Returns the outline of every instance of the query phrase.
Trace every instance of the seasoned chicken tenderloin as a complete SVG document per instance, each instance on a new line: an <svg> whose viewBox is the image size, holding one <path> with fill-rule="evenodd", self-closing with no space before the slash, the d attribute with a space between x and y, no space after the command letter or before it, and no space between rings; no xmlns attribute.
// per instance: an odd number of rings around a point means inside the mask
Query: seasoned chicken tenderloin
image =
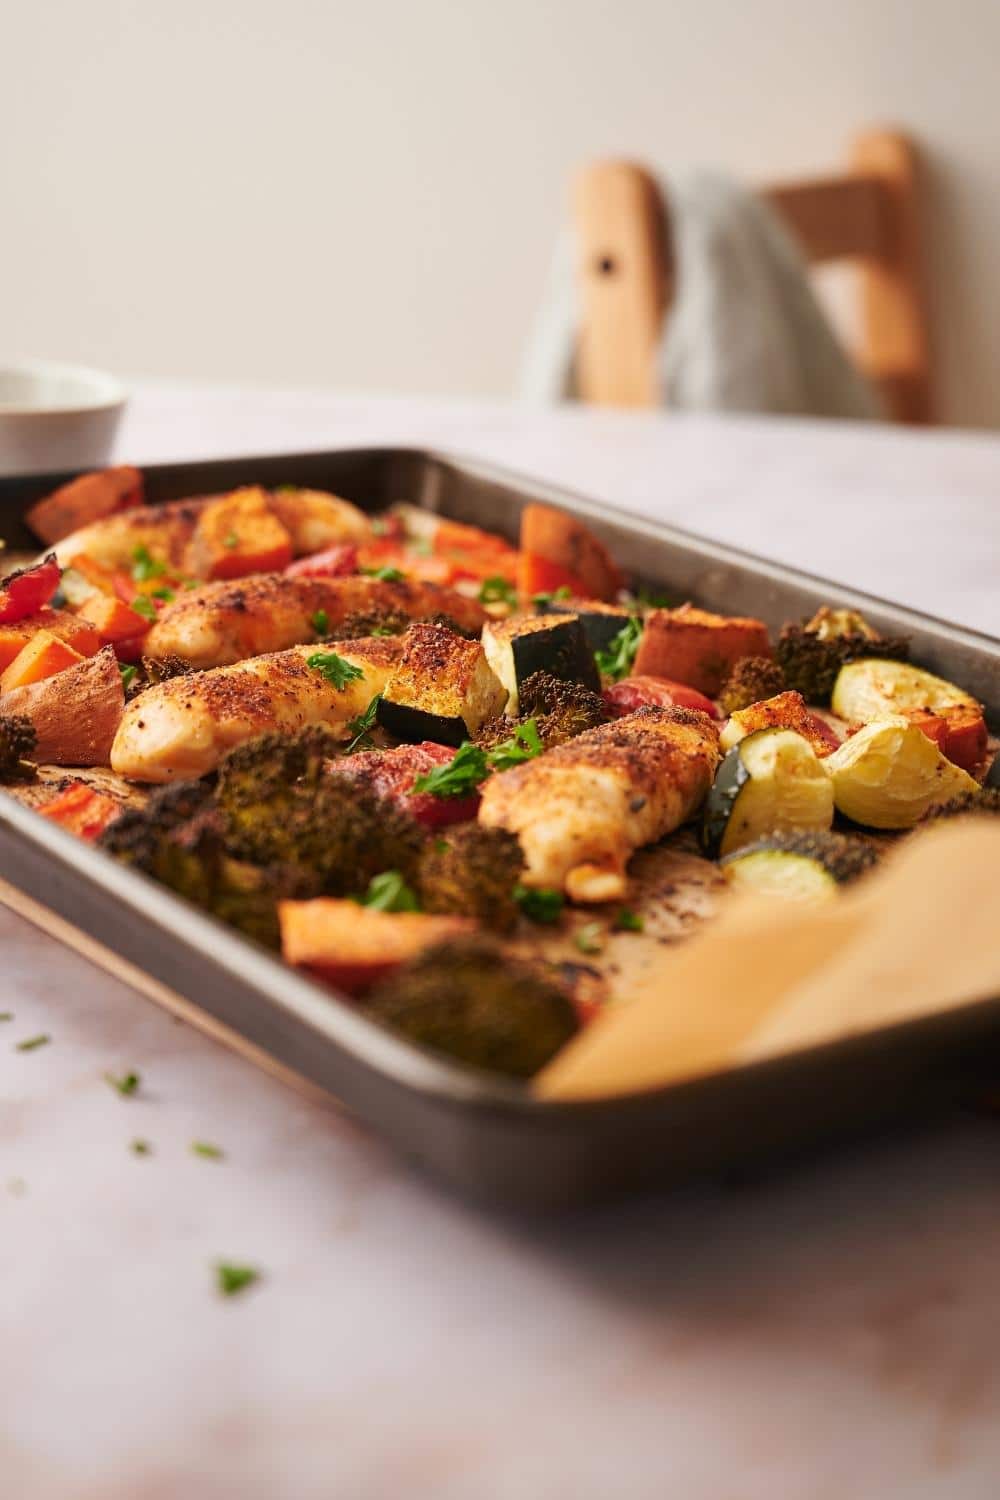
<svg viewBox="0 0 1000 1500"><path fill-rule="evenodd" d="M309 642L337 627L350 616L385 610L419 621L446 614L464 629L479 632L487 616L477 601L435 584L404 580L394 581L365 576L316 577L263 573L245 579L213 582L179 594L160 614L145 640L144 653L155 659L176 655L198 668L220 666L251 656Z"/></svg>
<svg viewBox="0 0 1000 1500"><path fill-rule="evenodd" d="M111 766L117 773L138 781L160 783L204 774L214 769L228 749L266 732L293 732L309 724L324 724L337 729L366 710L372 698L384 688L399 655L400 644L397 638L376 637L337 643L335 656L361 674L337 686L337 672L309 665L309 657L335 654L315 644L260 656L236 664L171 679L147 689L127 706L111 748Z"/></svg>
<svg viewBox="0 0 1000 1500"><path fill-rule="evenodd" d="M560 888L574 901L599 902L622 899L626 890L626 863L635 850L673 831L696 811L710 788L720 757L717 728L705 713L679 708L643 707L625 718L587 732L541 756L490 778L483 788L479 819L484 826L505 828L518 836L527 866L522 880L528 886Z"/></svg>

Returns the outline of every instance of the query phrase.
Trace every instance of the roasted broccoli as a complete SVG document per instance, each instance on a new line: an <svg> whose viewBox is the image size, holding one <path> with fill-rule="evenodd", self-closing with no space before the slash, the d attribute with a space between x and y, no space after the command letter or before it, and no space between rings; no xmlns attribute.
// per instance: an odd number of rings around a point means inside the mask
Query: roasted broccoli
<svg viewBox="0 0 1000 1500"><path fill-rule="evenodd" d="M841 667L848 661L866 657L878 657L907 661L909 653L909 640L903 637L881 637L858 631L846 634L821 635L811 629L809 625L786 625L781 631L776 647L776 657L784 673L786 688L800 692L807 702L816 705L828 705L834 684Z"/></svg>
<svg viewBox="0 0 1000 1500"><path fill-rule="evenodd" d="M604 722L609 717L601 695L576 682L563 681L544 671L536 671L526 678L519 688L519 715L515 718L500 716L486 722L475 739L480 748L490 750L510 739L516 728L530 719L534 720L544 749L551 749Z"/></svg>
<svg viewBox="0 0 1000 1500"><path fill-rule="evenodd" d="M785 688L785 676L779 663L767 657L749 656L740 659L735 664L719 695L718 701L723 713L730 715L782 692Z"/></svg>
<svg viewBox="0 0 1000 1500"><path fill-rule="evenodd" d="M964 792L946 802L930 807L921 820L922 823L969 814L1000 816L1000 787L981 787L975 791Z"/></svg>
<svg viewBox="0 0 1000 1500"><path fill-rule="evenodd" d="M30 759L37 742L36 730L30 718L16 714L0 714L0 783L23 781L34 776L36 768Z"/></svg>
<svg viewBox="0 0 1000 1500"><path fill-rule="evenodd" d="M232 858L226 851L224 821L213 801L210 789L200 782L174 784L153 795L144 809L128 809L99 837L102 848L149 875L209 913L262 944L275 949L281 947L276 904L279 899L301 899L318 894L319 882L300 868L276 865L263 868Z"/></svg>
<svg viewBox="0 0 1000 1500"><path fill-rule="evenodd" d="M422 908L430 913L468 916L501 933L509 932L516 924L519 910L512 893L523 871L523 856L516 836L505 830L484 828L475 822L452 827L426 844L420 859L417 881Z"/></svg>
<svg viewBox="0 0 1000 1500"><path fill-rule="evenodd" d="M545 1065L579 1029L573 1004L564 990L551 979L543 966L514 958L500 945L482 938L469 937L435 945L376 987L364 1003L368 1013L417 1043L471 1065L517 1078L529 1078Z"/></svg>
<svg viewBox="0 0 1000 1500"><path fill-rule="evenodd" d="M327 772L324 763L338 753L338 742L318 725L289 736L271 733L235 749L220 763L215 798L223 818L228 852L258 864L290 864L315 874L326 894L344 896L364 893L373 875L388 869L398 870L409 882L414 877L422 839L420 827L387 799L379 798L352 779Z"/></svg>

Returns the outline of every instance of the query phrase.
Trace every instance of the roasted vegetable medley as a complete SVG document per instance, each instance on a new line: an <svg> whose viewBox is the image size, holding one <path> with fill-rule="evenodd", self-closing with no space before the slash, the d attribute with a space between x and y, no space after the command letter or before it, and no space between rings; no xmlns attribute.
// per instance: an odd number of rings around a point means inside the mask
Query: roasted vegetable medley
<svg viewBox="0 0 1000 1500"><path fill-rule="evenodd" d="M381 1023L434 1052L518 1079L530 1078L606 1005L627 998L629 982L738 888L776 899L828 900L877 865L898 834L938 817L998 813L998 793L983 788L994 754L982 706L968 691L910 662L908 641L884 636L858 612L827 607L772 634L763 620L712 613L691 602L655 602L621 572L600 539L573 517L541 504L524 509L519 544L402 503L374 517L337 495L294 487L259 488L147 507L140 472L125 468L85 476L42 500L27 517L48 552L0 582L0 779L8 793L336 989Z"/></svg>

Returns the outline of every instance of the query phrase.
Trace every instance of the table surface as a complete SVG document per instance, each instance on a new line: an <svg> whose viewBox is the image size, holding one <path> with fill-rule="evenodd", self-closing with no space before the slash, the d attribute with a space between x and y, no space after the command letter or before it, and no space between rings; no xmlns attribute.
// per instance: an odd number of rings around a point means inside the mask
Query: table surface
<svg viewBox="0 0 1000 1500"><path fill-rule="evenodd" d="M352 1122L261 1074L7 913L0 913L4 961L0 1063L0 1471L3 1496L91 1500L433 1496L436 1500L682 1496L686 1500L995 1497L1000 1480L1000 1127L983 1116L869 1144L738 1186L707 1185L544 1223L493 1217L426 1183ZM118 441L121 458L137 461L387 442L434 445L494 460L994 633L1000 525L1000 440L965 434L920 435L843 426L569 411L542 413L485 405L193 388L140 383ZM261 1268L260 1283L228 1300L214 1292L212 1267L220 1258ZM138 1093L122 1098L103 1078L133 1068L143 1075ZM51 1045L20 1053L16 1042L50 1032ZM222 1161L193 1154L193 1141L218 1143Z"/></svg>

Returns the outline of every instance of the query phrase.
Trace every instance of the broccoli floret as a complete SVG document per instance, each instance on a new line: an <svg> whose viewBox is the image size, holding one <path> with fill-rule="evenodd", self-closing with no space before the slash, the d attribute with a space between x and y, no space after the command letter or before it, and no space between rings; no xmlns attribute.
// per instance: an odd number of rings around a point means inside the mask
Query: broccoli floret
<svg viewBox="0 0 1000 1500"><path fill-rule="evenodd" d="M974 791L965 792L941 804L931 807L921 819L921 823L970 814L1000 816L1000 787L982 787Z"/></svg>
<svg viewBox="0 0 1000 1500"><path fill-rule="evenodd" d="M464 938L433 946L380 984L366 998L367 1013L421 1045L471 1065L517 1078L530 1078L577 1032L578 1022L572 1001L541 966L513 958L502 946L482 938Z"/></svg>
<svg viewBox="0 0 1000 1500"><path fill-rule="evenodd" d="M235 749L220 764L215 796L224 820L227 846L231 854L258 864L288 864L313 873L325 894L345 896L364 893L373 875L388 869L398 870L409 883L414 879L423 836L418 825L386 799L380 798L350 778L331 774L324 765L338 753L339 744L324 728L311 727L290 736L269 734Z"/></svg>
<svg viewBox="0 0 1000 1500"><path fill-rule="evenodd" d="M784 673L787 688L801 693L808 703L828 706L835 681L842 666L849 661L867 657L878 657L907 661L909 654L909 641L903 637L873 637L860 632L823 637L805 626L787 625L781 631L776 647L776 657Z"/></svg>
<svg viewBox="0 0 1000 1500"><path fill-rule="evenodd" d="M523 870L523 856L516 836L506 830L486 828L474 823L455 826L427 843L421 856L418 875L418 886L422 908L429 913L468 916L501 933L509 932L516 924L519 912L513 893Z"/></svg>
<svg viewBox="0 0 1000 1500"><path fill-rule="evenodd" d="M767 657L752 656L742 658L736 662L719 695L718 701L723 713L730 715L782 692L785 688L785 675L779 663Z"/></svg>
<svg viewBox="0 0 1000 1500"><path fill-rule="evenodd" d="M155 790L142 808L128 807L99 835L98 844L106 851L144 873L153 875L162 839L212 807L212 793L208 785L198 781L180 781Z"/></svg>
<svg viewBox="0 0 1000 1500"><path fill-rule="evenodd" d="M515 718L499 717L491 720L482 726L475 742L483 749L492 749L510 738L518 726L530 719L534 720L544 749L551 749L606 721L608 712L601 696L577 682L563 681L544 671L536 671L526 678L519 688L520 715Z"/></svg>
<svg viewBox="0 0 1000 1500"><path fill-rule="evenodd" d="M36 730L30 718L16 714L0 714L0 783L10 783L27 780L34 776L37 767L29 760L37 743Z"/></svg>

